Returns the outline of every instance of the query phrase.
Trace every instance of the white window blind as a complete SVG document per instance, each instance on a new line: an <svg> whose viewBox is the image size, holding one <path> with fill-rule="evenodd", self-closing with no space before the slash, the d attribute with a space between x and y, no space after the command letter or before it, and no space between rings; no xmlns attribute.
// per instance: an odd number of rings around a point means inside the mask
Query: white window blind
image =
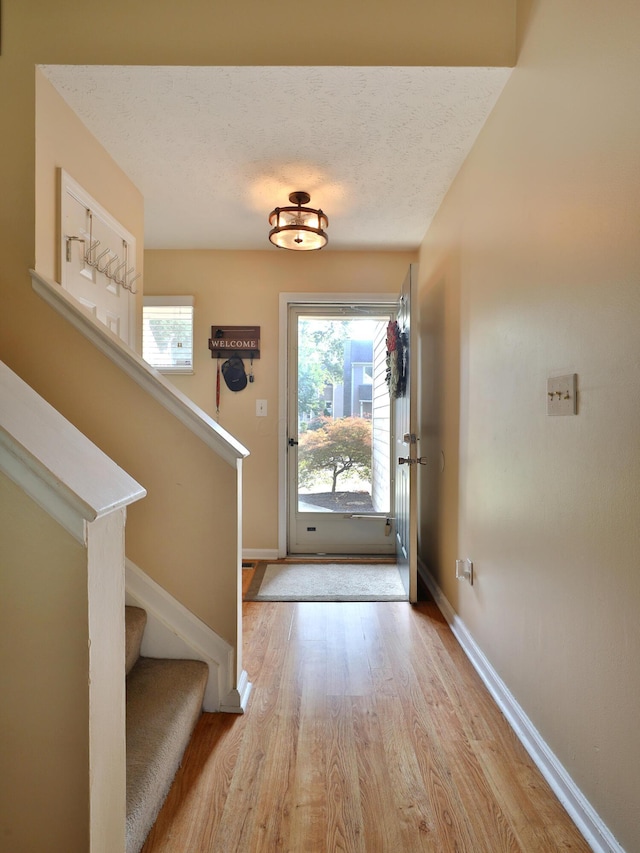
<svg viewBox="0 0 640 853"><path fill-rule="evenodd" d="M143 299L143 358L155 368L164 373L193 373L193 296L150 296Z"/></svg>

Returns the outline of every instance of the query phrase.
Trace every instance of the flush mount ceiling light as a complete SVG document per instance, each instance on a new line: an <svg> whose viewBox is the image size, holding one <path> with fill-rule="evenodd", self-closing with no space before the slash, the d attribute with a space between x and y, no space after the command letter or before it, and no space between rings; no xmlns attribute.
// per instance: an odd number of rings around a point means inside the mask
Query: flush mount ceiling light
<svg viewBox="0 0 640 853"><path fill-rule="evenodd" d="M269 234L269 239L276 247L300 251L321 249L328 243L328 237L324 230L328 225L328 219L321 209L314 209L306 206L310 200L309 193L299 191L289 194L289 200L293 206L275 208L269 215L269 223L273 226Z"/></svg>

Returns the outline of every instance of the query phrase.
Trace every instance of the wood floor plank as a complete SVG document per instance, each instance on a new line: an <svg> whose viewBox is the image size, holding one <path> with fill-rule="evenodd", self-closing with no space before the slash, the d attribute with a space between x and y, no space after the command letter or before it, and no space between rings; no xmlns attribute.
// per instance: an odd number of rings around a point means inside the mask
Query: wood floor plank
<svg viewBox="0 0 640 853"><path fill-rule="evenodd" d="M327 639L329 610L313 602L296 608L292 640L299 646L302 663L300 690L301 694L299 738L295 745L296 765L293 781L289 850L312 849L323 849L327 827L327 807L326 784L328 729L328 650Z"/></svg>
<svg viewBox="0 0 640 853"><path fill-rule="evenodd" d="M346 647L345 627L340 611L331 608L326 612L329 614L326 637L327 659L327 689L328 695L336 697L350 695L352 687L349 678L349 657Z"/></svg>
<svg viewBox="0 0 640 853"><path fill-rule="evenodd" d="M281 676L279 693L275 707L275 718L269 727L264 740L264 749L267 760L263 762L261 782L254 800L255 821L246 824L245 835L241 836L239 849L269 852L275 849L286 849L290 833L292 814L296 810L292 797L293 780L296 768L296 752L299 739L301 690L303 657L296 643L289 642L282 658ZM282 749L281 744L289 744L290 748Z"/></svg>
<svg viewBox="0 0 640 853"><path fill-rule="evenodd" d="M328 699L327 755L326 776L327 804L327 815L326 850L348 853L367 853L365 844L364 827L361 805L351 702L350 697L330 695Z"/></svg>
<svg viewBox="0 0 640 853"><path fill-rule="evenodd" d="M343 653L346 657L348 696L369 696L373 694L373 681L370 663L370 652L368 639L365 634L361 618L362 603L356 603L354 610L354 618L345 620L344 641Z"/></svg>
<svg viewBox="0 0 640 853"><path fill-rule="evenodd" d="M203 715L163 809L142 853L338 853L547 853L555 849L584 853L590 850L505 721L433 604L383 603L251 603L244 603L245 623L244 665L254 686L246 715Z"/></svg>
<svg viewBox="0 0 640 853"><path fill-rule="evenodd" d="M474 850L475 846L468 815L452 778L451 769L446 759L442 745L438 740L419 686L409 677L404 685L403 700L403 707L408 726L408 736L415 752L425 787L425 791L434 814L440 848L443 851ZM411 671L407 669L407 674L411 676Z"/></svg>
<svg viewBox="0 0 640 853"><path fill-rule="evenodd" d="M391 781L383 737L383 730L379 715L376 697L352 697L353 726L355 741L361 805L364 830L364 846L367 851L380 850L396 851L406 849L400 821L389 819L380 822L379 817L383 813L389 817L394 807L389 800Z"/></svg>
<svg viewBox="0 0 640 853"><path fill-rule="evenodd" d="M508 818L522 850L589 850L588 844L577 848L571 838L563 838L559 829L563 823L561 814L557 813L548 819L546 802L549 795L546 791L544 797L545 803L536 803L531 796L531 790L523 786L516 767L505 767L504 758L496 743L477 743L476 748L497 802ZM556 806L561 809L560 803Z"/></svg>
<svg viewBox="0 0 640 853"><path fill-rule="evenodd" d="M420 606L420 617L416 623L419 630L424 631L424 625L435 627L440 643L429 642L437 660L443 681L467 728L468 737L473 740L489 740L496 735L493 726L497 708L491 696L484 686L480 677L470 664L463 651L446 623L434 604ZM500 726L500 732L506 732L509 726ZM472 703L467 699L473 697Z"/></svg>
<svg viewBox="0 0 640 853"><path fill-rule="evenodd" d="M493 796L493 791L484 774L482 766L474 749L478 730L475 703L463 702L459 691L452 689L452 682L459 674L442 665L448 654L442 645L440 634L429 629L429 621L420 618L416 618L413 627L419 632L422 641L420 678L416 672L416 682L420 685L422 696L417 706L422 707L422 698L432 735L441 746L445 762L449 770L451 785L456 788L467 815L467 824L472 827L475 843L482 849L493 849L507 853L519 853L520 847L509 823ZM418 641L414 638L415 648L420 648Z"/></svg>
<svg viewBox="0 0 640 853"><path fill-rule="evenodd" d="M177 850L209 850L209 840L221 817L242 740L242 719L233 715L203 714L197 725L179 771L162 810L146 841L145 848L164 853L173 853Z"/></svg>
<svg viewBox="0 0 640 853"><path fill-rule="evenodd" d="M268 621L269 635L261 628L255 634L265 639L264 646L255 650L259 668L256 673L252 699L252 723L246 726L243 740L236 764L235 771L211 850L218 852L233 850L263 850L269 847L263 848L265 815L255 808L262 792L269 790L267 780L270 776L269 764L277 760L279 753L274 744L281 701L290 699L290 692L283 665L288 646L293 612L288 608L283 609L277 605L275 611L281 618ZM280 689L284 681L285 689ZM234 807L229 807L230 801Z"/></svg>
<svg viewBox="0 0 640 853"><path fill-rule="evenodd" d="M426 793L425 787L415 751L406 733L406 716L400 699L396 697L381 696L377 698L376 704L379 711L381 732L383 739L386 765L390 780L389 801L393 808L394 820L401 834L403 845L397 849L405 851L424 851L424 853L436 853L440 850L436 817Z"/></svg>
<svg viewBox="0 0 640 853"><path fill-rule="evenodd" d="M425 789L437 826L439 849L444 851L465 849L474 850L474 842L469 825L475 817L466 815L460 795L452 777L451 768L447 761L443 746L433 714L426 701L421 686L421 676L434 677L435 673L429 669L429 658L424 656L419 659L420 667L418 676L413 656L406 656L405 649L413 627L407 619L403 618L388 626L389 637L388 652L392 657L398 692L401 698L406 720L406 735L410 740L417 759ZM455 730L449 734L455 735L459 733Z"/></svg>
<svg viewBox="0 0 640 853"><path fill-rule="evenodd" d="M474 748L464 738L456 742L451 741L443 745L444 758L449 768L451 784L456 787L466 815L468 824L472 830L475 846L480 849L489 849L498 853L523 853L509 820L503 811L501 802L495 798L493 789L485 775L484 766L480 761Z"/></svg>
<svg viewBox="0 0 640 853"><path fill-rule="evenodd" d="M375 603L366 603L361 606L360 616L362 629L366 644L371 680L371 687L375 696L397 696L395 688L393 670L386 649L386 638L379 616L379 611Z"/></svg>
<svg viewBox="0 0 640 853"><path fill-rule="evenodd" d="M328 728L326 722L328 711L325 691L317 688L324 683L318 676L320 671L317 665L307 672L302 691L299 737L295 752L296 762L291 799L291 816L289 840L284 848L291 851L306 850L323 850L326 836L327 824L327 806L326 789Z"/></svg>

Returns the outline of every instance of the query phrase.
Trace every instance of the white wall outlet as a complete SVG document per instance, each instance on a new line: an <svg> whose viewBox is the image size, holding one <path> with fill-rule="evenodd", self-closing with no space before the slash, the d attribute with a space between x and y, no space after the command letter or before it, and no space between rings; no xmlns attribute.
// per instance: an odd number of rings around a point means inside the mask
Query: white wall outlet
<svg viewBox="0 0 640 853"><path fill-rule="evenodd" d="M547 415L573 415L577 414L577 373L547 379Z"/></svg>
<svg viewBox="0 0 640 853"><path fill-rule="evenodd" d="M473 562L468 558L464 559L456 559L456 578L459 580L466 580L473 586Z"/></svg>
<svg viewBox="0 0 640 853"><path fill-rule="evenodd" d="M267 400L256 400L256 416L261 417L267 417Z"/></svg>

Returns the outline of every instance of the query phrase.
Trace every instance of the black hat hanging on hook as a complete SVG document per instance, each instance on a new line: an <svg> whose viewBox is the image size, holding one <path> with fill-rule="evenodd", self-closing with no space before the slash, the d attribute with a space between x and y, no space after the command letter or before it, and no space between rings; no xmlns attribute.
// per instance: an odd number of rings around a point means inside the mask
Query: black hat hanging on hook
<svg viewBox="0 0 640 853"><path fill-rule="evenodd" d="M236 356L232 356L222 364L222 374L226 384L230 390L235 392L243 390L247 384L247 377L242 359Z"/></svg>

